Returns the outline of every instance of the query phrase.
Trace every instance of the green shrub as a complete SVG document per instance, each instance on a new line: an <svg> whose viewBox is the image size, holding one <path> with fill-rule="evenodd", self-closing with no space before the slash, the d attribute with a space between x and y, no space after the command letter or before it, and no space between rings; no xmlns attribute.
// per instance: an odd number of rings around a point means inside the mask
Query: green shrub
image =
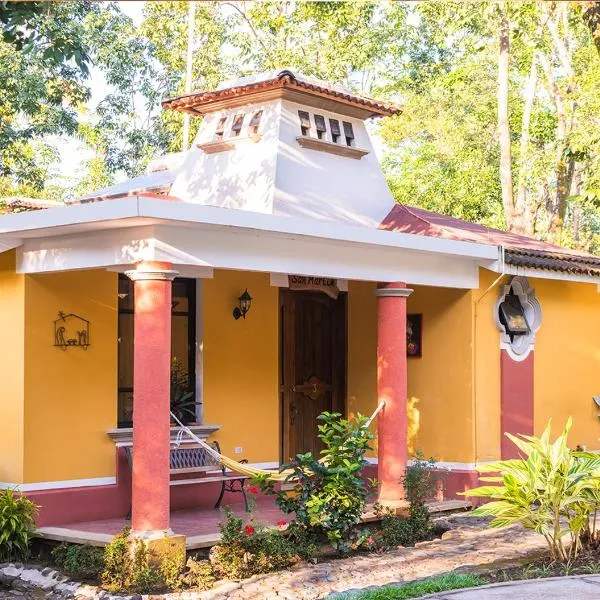
<svg viewBox="0 0 600 600"><path fill-rule="evenodd" d="M186 564L186 568L180 577L180 583L182 587L203 591L211 589L216 581L211 564L208 560L198 560L193 558L189 558Z"/></svg>
<svg viewBox="0 0 600 600"><path fill-rule="evenodd" d="M126 527L122 532L115 536L109 544L105 546L104 555L104 568L101 578L102 584L110 591L117 592L126 590L130 583L131 562L130 541L129 536L130 530Z"/></svg>
<svg viewBox="0 0 600 600"><path fill-rule="evenodd" d="M119 534L104 549L104 567L101 580L105 588L112 592L128 592L145 594L164 589L179 589L182 584L181 579L184 557L180 555L158 551L154 554L150 553L145 543L141 540L131 540L130 531L127 527Z"/></svg>
<svg viewBox="0 0 600 600"><path fill-rule="evenodd" d="M284 513L295 513L295 522L298 526L312 531L315 536L325 539L339 552L343 553L351 550L356 525L360 523L368 492L367 486L360 476L360 472L367 463L364 456L374 435L364 426L368 419L359 415L355 422L350 422L337 413L324 412L319 417L318 435L324 445L321 462L310 453L296 455L294 460L282 468L292 470L289 480L296 484L292 494L285 491L275 491L273 484L266 478L256 478L264 492L276 494L276 503Z"/></svg>
<svg viewBox="0 0 600 600"><path fill-rule="evenodd" d="M26 559L30 553L31 534L35 527L35 518L40 508L20 493L7 489L0 492L0 561L22 559Z"/></svg>
<svg viewBox="0 0 600 600"><path fill-rule="evenodd" d="M403 480L406 496L409 502L409 517L398 516L387 511L382 507L376 505L375 509L381 516L380 545L387 548L398 546L411 546L418 542L428 538L432 534L433 526L430 513L426 505L426 500L433 495L435 486L434 476L431 470L435 468L435 463L434 459L424 460L421 453L417 453L413 463L407 467Z"/></svg>
<svg viewBox="0 0 600 600"><path fill-rule="evenodd" d="M267 530L260 524L252 520L244 526L242 519L233 515L227 507L225 511L225 521L219 524L222 538L221 542L212 548L209 555L214 575L219 578L236 579L242 579L256 574L269 572L274 570L287 568L297 560L297 552L292 541L279 530Z"/></svg>
<svg viewBox="0 0 600 600"><path fill-rule="evenodd" d="M490 526L500 528L519 522L526 528L542 534L547 542L551 559L568 562L577 556L583 545L597 545L599 536L596 527L595 513L600 506L600 456L581 452L572 452L567 445L567 438L573 421L569 418L563 432L554 442L550 442L550 423L540 437L504 434L522 451L524 458L489 463L477 469L481 472L500 474L479 478L484 481L500 484L480 487L463 492L465 496L495 499L472 512L472 516L492 516ZM564 543L565 536L570 541L569 545ZM591 527L589 518L594 515Z"/></svg>
<svg viewBox="0 0 600 600"><path fill-rule="evenodd" d="M99 581L104 568L104 553L101 548L85 545L63 543L52 550L52 558L54 563L58 568L71 577L81 580L88 580Z"/></svg>

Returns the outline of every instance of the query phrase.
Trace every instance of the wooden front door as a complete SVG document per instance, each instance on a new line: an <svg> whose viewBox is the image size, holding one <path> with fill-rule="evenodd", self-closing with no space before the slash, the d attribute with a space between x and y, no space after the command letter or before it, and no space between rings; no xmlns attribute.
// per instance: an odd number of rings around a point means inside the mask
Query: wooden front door
<svg viewBox="0 0 600 600"><path fill-rule="evenodd" d="M281 365L282 437L282 461L286 462L298 453L313 452L313 456L319 456L322 445L317 436L317 416L324 411L345 412L346 360L346 293L341 293L336 300L321 292L305 292L281 290L280 303Z"/></svg>

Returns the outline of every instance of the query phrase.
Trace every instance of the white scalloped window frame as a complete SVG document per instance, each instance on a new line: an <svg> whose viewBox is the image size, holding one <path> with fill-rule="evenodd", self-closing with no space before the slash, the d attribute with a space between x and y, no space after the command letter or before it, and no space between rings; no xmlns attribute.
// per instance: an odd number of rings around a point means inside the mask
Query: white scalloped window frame
<svg viewBox="0 0 600 600"><path fill-rule="evenodd" d="M494 319L500 334L500 348L506 350L514 361L524 361L534 348L536 334L540 327L542 318L541 306L527 278L520 276L514 276L508 284L502 286L494 307ZM530 329L529 335L515 336L512 341L500 319L499 313L500 305L511 292L518 297L521 304Z"/></svg>

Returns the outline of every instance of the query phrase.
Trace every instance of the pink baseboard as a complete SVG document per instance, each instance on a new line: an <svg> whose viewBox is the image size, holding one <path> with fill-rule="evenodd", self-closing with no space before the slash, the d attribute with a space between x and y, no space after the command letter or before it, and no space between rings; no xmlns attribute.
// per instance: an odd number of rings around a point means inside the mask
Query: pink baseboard
<svg viewBox="0 0 600 600"><path fill-rule="evenodd" d="M38 526L57 526L79 522L124 517L129 510L131 494L131 476L124 450L117 451L117 484L111 485L49 490L25 493L29 498L41 507L37 522ZM207 483L203 484L170 487L171 510L198 509L208 509L214 506L220 491L220 483ZM456 494L478 485L478 475L476 471L460 470L441 470L435 470L435 480L440 481L444 500L466 499ZM223 504L243 503L243 496L237 492L233 494L226 492ZM363 478L370 479L377 479L377 465L368 465L363 472Z"/></svg>
<svg viewBox="0 0 600 600"><path fill-rule="evenodd" d="M56 526L67 523L123 517L128 513L131 500L131 474L124 450L120 448L116 454L117 468L116 484L110 485L26 492L27 497L40 506L40 512L36 521L38 526ZM219 497L220 483L205 483L201 484L170 487L171 510L181 510L191 508L212 508ZM243 502L242 494L237 493L233 494L225 492L224 503L230 504Z"/></svg>

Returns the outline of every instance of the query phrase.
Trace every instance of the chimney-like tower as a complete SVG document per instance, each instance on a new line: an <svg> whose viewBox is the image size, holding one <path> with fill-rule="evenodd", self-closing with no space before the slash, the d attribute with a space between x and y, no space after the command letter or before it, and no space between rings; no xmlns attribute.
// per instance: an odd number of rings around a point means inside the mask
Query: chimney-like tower
<svg viewBox="0 0 600 600"><path fill-rule="evenodd" d="M187 202L272 214L377 226L389 212L394 202L373 149L364 121L368 118L400 114L398 107L357 96L343 89L284 70L222 83L216 91L195 93L164 101L162 107L204 117L194 143L172 185L170 195Z"/></svg>

